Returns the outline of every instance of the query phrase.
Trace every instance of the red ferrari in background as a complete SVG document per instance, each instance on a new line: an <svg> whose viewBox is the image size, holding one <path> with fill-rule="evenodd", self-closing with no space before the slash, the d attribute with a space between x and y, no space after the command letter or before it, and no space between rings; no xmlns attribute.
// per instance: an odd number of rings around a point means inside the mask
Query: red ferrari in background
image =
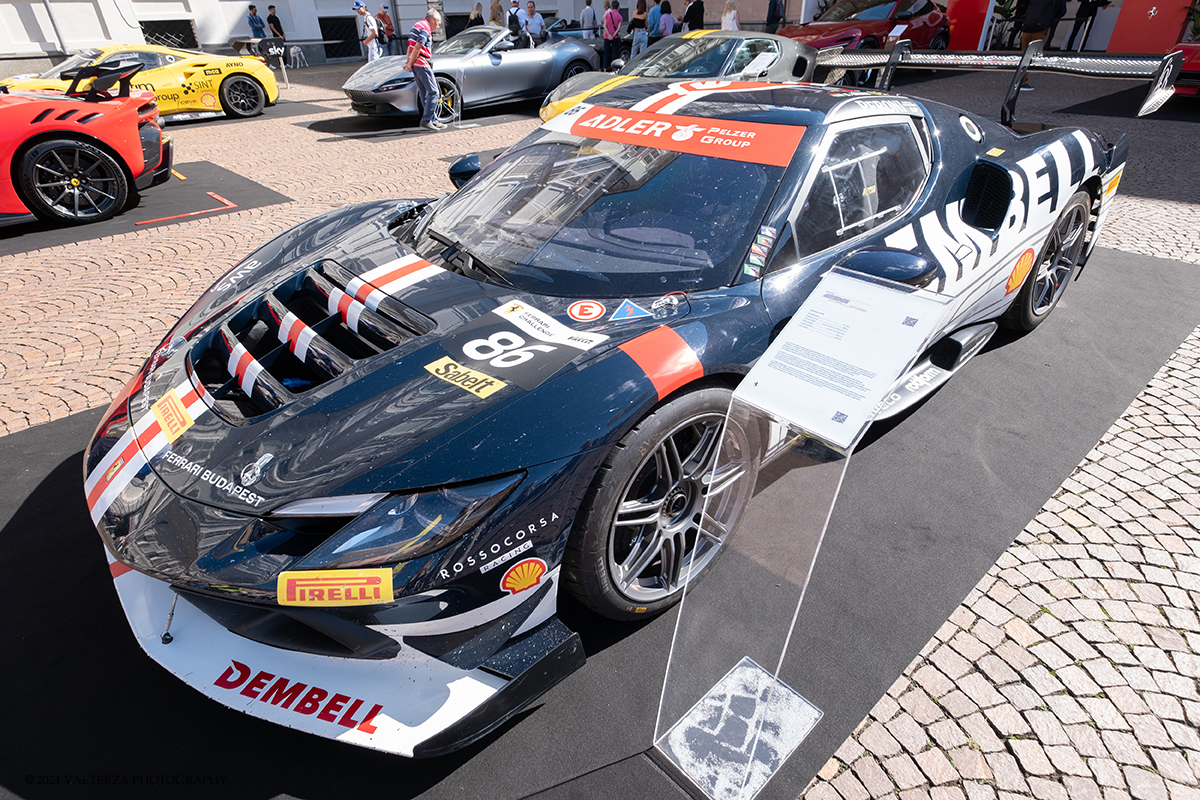
<svg viewBox="0 0 1200 800"><path fill-rule="evenodd" d="M1177 50L1182 51L1184 58L1182 68L1175 84L1175 92L1180 95L1197 95L1200 90L1200 42L1178 43L1171 48L1169 52Z"/></svg>
<svg viewBox="0 0 1200 800"><path fill-rule="evenodd" d="M813 22L783 27L777 33L818 49L842 45L845 49L885 47L888 39L909 38L914 49L947 49L950 40L949 21L943 10L929 0L838 0Z"/></svg>
<svg viewBox="0 0 1200 800"><path fill-rule="evenodd" d="M140 191L164 182L170 178L171 154L170 138L163 137L154 93L130 91L130 81L141 65L125 65L114 68L88 67L76 73L67 92L33 91L8 91L0 87L0 163L9 167L0 171L0 218L32 213L45 220L76 224L100 221L120 213ZM81 81L95 77L91 90L75 91Z"/></svg>

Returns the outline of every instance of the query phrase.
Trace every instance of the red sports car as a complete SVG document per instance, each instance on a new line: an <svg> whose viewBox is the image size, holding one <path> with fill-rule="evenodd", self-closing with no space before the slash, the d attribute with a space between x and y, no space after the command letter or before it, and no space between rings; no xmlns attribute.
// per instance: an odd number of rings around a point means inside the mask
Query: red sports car
<svg viewBox="0 0 1200 800"><path fill-rule="evenodd" d="M787 36L817 49L841 45L847 49L885 47L889 39L911 39L914 49L947 49L950 38L948 18L939 7L929 0L838 0L813 22L787 26L777 31L779 35Z"/></svg>
<svg viewBox="0 0 1200 800"><path fill-rule="evenodd" d="M171 151L170 137L163 137L154 93L130 91L130 81L141 65L110 68L88 67L76 73L67 92L0 90L0 163L10 167L0 170L0 219L32 213L43 219L68 224L80 224L108 219L124 209L139 191L164 182L170 177ZM75 91L81 81L95 76L91 90Z"/></svg>
<svg viewBox="0 0 1200 800"><path fill-rule="evenodd" d="M1178 50L1183 52L1184 56L1182 68L1175 84L1175 92L1180 95L1197 95L1200 90L1200 42L1178 43L1170 49L1173 51Z"/></svg>

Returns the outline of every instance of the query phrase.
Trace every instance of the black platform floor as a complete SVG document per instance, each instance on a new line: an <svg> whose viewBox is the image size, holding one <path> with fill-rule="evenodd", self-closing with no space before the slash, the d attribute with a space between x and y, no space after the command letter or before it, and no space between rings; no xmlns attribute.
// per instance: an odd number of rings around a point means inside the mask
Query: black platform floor
<svg viewBox="0 0 1200 800"><path fill-rule="evenodd" d="M174 164L173 170L185 179L174 176L165 183L142 192L138 205L107 221L79 226L68 226L40 221L31 216L22 221L0 227L0 256L13 254L127 233L145 228L156 227L238 211L287 202L291 199L242 175L206 161ZM219 195L220 199L210 196L210 192ZM234 204L230 208L222 199Z"/></svg>
<svg viewBox="0 0 1200 800"><path fill-rule="evenodd" d="M287 796L340 800L348 794L397 798L619 798L657 800L685 796L647 755L674 618L673 614L632 627L600 622L567 602L560 616L582 636L590 661L499 732L457 755L413 762L312 737L244 716L211 702L166 673L142 653L129 632L81 494L81 449L100 414L94 410L0 439L0 606L0 686L0 795L39 798L79 796L77 781L89 781L88 796L222 797L255 800ZM826 714L763 796L793 799L1043 504L1200 320L1200 282L1192 265L1101 249L1052 317L1034 333L993 344L929 401L886 431L871 431L867 446L854 455L791 645L795 658L782 677ZM758 567L731 554L717 566L727 575L752 577ZM731 619L763 597L729 595ZM787 528L770 507L751 506L760 523Z"/></svg>

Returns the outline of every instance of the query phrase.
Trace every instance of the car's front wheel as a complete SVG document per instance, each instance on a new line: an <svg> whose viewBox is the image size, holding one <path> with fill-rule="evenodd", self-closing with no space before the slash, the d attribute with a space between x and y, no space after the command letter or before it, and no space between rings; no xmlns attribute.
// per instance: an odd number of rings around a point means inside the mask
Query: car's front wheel
<svg viewBox="0 0 1200 800"><path fill-rule="evenodd" d="M462 106L461 95L455 82L448 77L438 76L436 80L438 94L435 115L435 121L443 125L449 124L460 119Z"/></svg>
<svg viewBox="0 0 1200 800"><path fill-rule="evenodd" d="M1017 330L1030 331L1046 319L1060 301L1075 271L1083 252L1090 215L1091 197L1087 191L1079 191L1071 198L1053 226L1035 261L1029 266L1016 299L999 320L1004 327ZM1013 272L1023 267L1019 261Z"/></svg>
<svg viewBox="0 0 1200 800"><path fill-rule="evenodd" d="M592 69L586 62L580 61L576 61L569 64L564 71L562 83L578 75L588 72Z"/></svg>
<svg viewBox="0 0 1200 800"><path fill-rule="evenodd" d="M563 560L564 587L591 609L609 618L629 620L660 613L678 602L686 583L698 581L711 567L750 499L757 475L758 444L754 432L733 421L721 445L732 391L725 387L701 386L682 394L650 415L615 445L600 470L576 520ZM721 468L713 471L721 448Z"/></svg>
<svg viewBox="0 0 1200 800"><path fill-rule="evenodd" d="M237 118L251 117L261 114L266 102L266 94L262 86L254 79L245 75L237 74L226 77L219 87L219 96L222 108L227 116Z"/></svg>
<svg viewBox="0 0 1200 800"><path fill-rule="evenodd" d="M94 144L71 139L56 139L41 142L28 149L20 156L18 177L21 200L39 218L73 224L96 222L111 218L125 208L129 199L129 181L123 168L111 154Z"/></svg>

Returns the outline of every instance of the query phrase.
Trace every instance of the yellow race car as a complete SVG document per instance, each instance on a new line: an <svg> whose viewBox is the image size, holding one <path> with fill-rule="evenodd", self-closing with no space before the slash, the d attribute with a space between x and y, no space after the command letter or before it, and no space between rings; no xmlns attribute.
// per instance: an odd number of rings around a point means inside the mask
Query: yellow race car
<svg viewBox="0 0 1200 800"><path fill-rule="evenodd" d="M262 58L255 56L222 56L150 45L113 45L81 51L42 75L22 75L0 81L0 86L18 90L66 90L70 82L62 77L85 66L137 62L144 66L136 76L133 88L151 91L156 94L160 113L165 120L202 118L224 114L230 117L251 117L261 113L265 105L274 104L278 98L278 88L274 75Z"/></svg>

